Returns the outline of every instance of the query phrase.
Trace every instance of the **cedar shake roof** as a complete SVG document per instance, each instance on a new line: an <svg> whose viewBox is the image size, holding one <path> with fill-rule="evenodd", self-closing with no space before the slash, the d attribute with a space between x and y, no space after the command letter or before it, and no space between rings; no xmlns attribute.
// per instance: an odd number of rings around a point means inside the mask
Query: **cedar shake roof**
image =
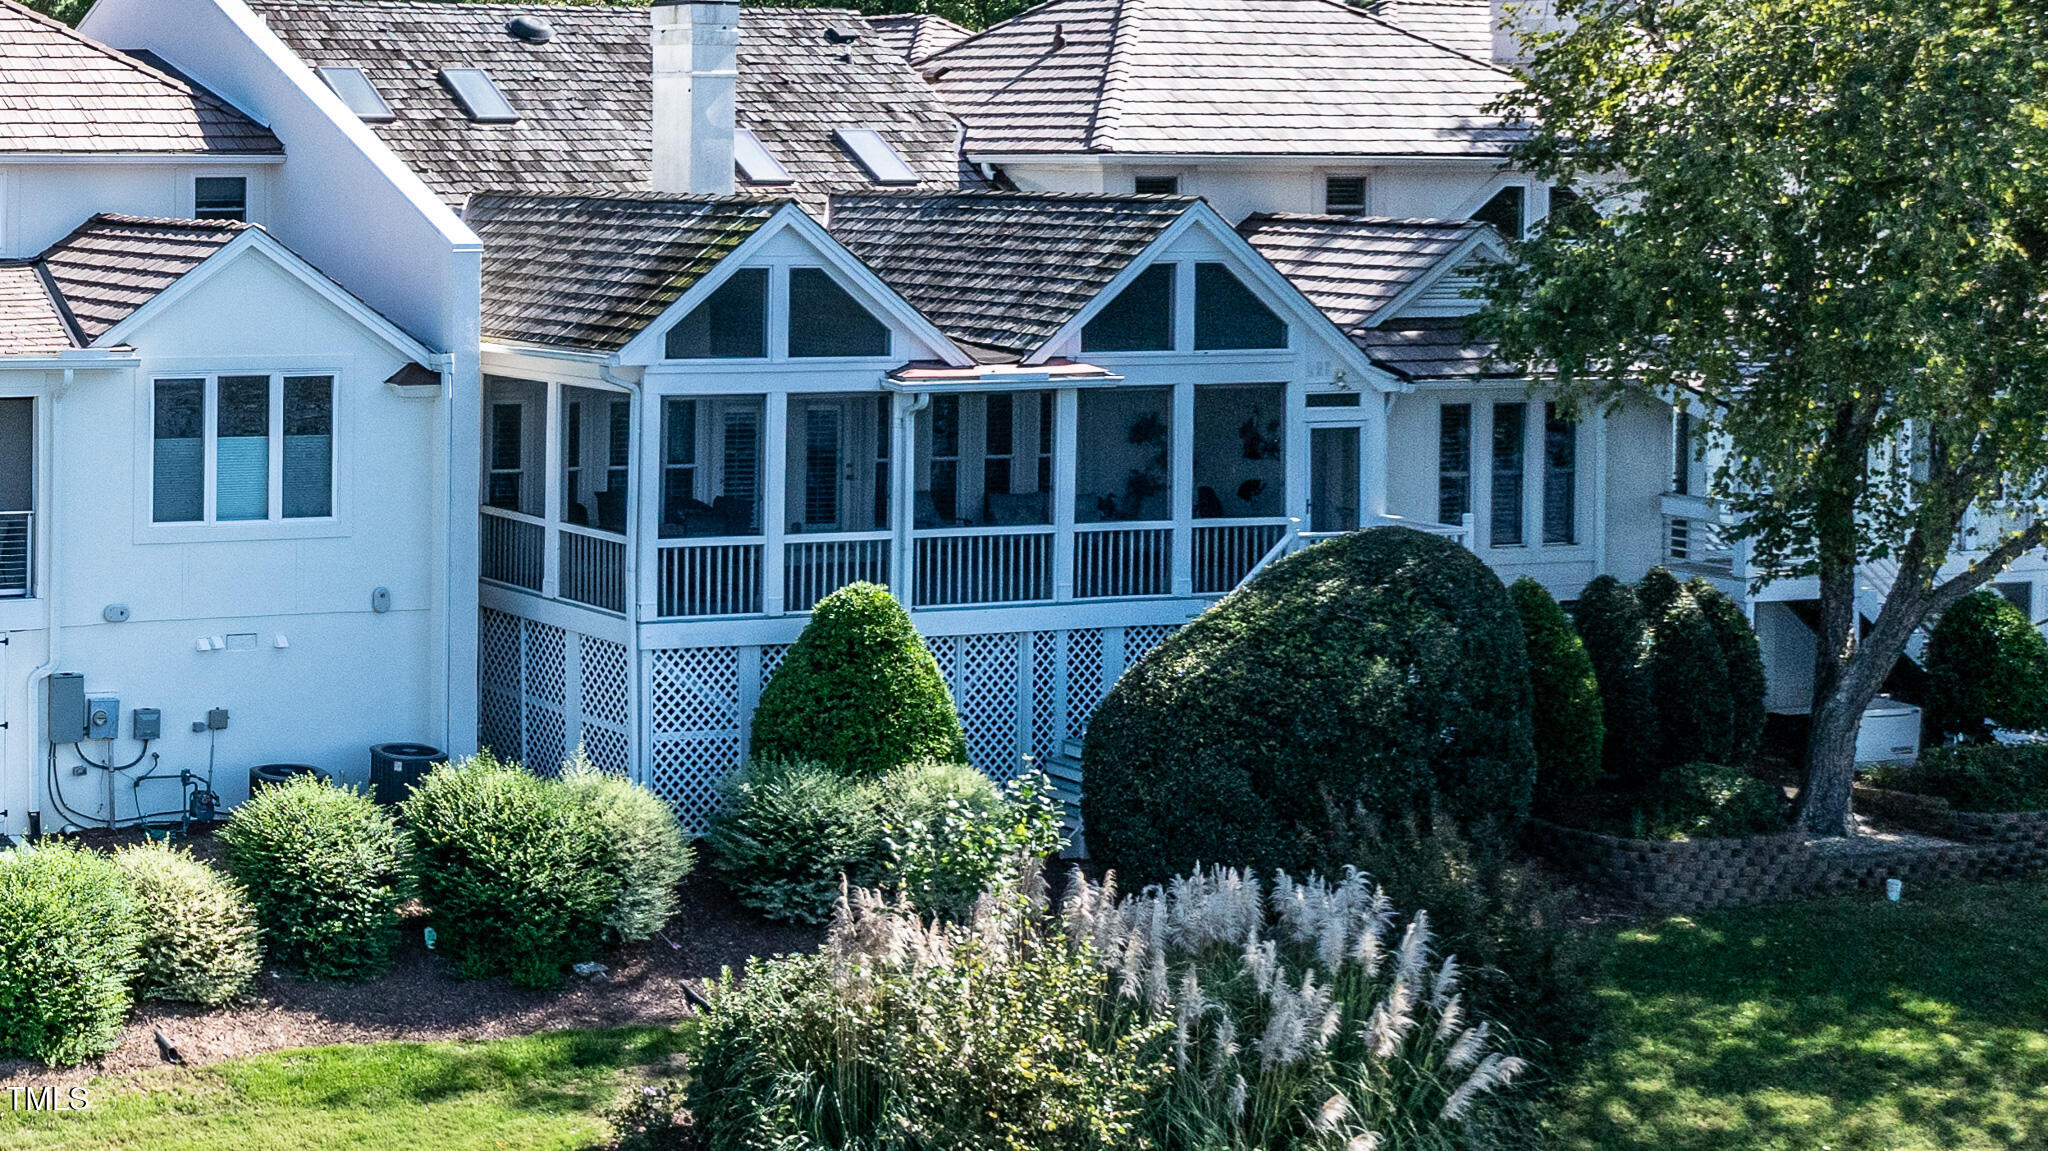
<svg viewBox="0 0 2048 1151"><path fill-rule="evenodd" d="M1190 198L1159 196L1097 196L1042 193L972 192L948 195L888 194L836 195L831 200L829 232L938 327L982 360L1015 360L1036 349L1073 318L1195 202Z"/></svg>
<svg viewBox="0 0 2048 1151"><path fill-rule="evenodd" d="M0 154L85 154L186 153L275 154L284 150L275 135L205 89L91 40L68 27L7 0L0 0Z"/></svg>
<svg viewBox="0 0 2048 1151"><path fill-rule="evenodd" d="M440 195L457 205L469 193L491 190L567 195L596 191L648 193L652 161L651 26L647 7L478 4L403 0L251 0L255 10L310 66L360 67L378 88L397 119L370 127ZM828 188L869 186L869 177L832 138L836 128L876 127L928 187L952 189L973 178L958 155L959 124L892 45L851 10L744 7L741 13L736 103L738 126L753 130L797 183L759 188L763 196L795 196L820 203ZM470 121L437 79L440 69L453 66L482 67L520 115L517 123L480 124ZM505 33L506 22L516 15L540 15L555 32L545 44L522 43Z"/></svg>
<svg viewBox="0 0 2048 1151"><path fill-rule="evenodd" d="M640 195L541 196L516 193L483 193L471 198L465 219L484 241L482 280L482 332L487 339L610 352L622 348L789 201Z"/></svg>
<svg viewBox="0 0 2048 1151"><path fill-rule="evenodd" d="M76 347L71 332L40 274L31 262L0 263L0 355L25 355L49 354Z"/></svg>
<svg viewBox="0 0 2048 1151"><path fill-rule="evenodd" d="M916 63L936 52L953 45L973 35L970 30L941 16L926 14L868 15L867 21L887 44L911 62Z"/></svg>
<svg viewBox="0 0 2048 1151"><path fill-rule="evenodd" d="M1493 50L1492 0L1379 0L1366 6L1366 10L1388 22L1480 61L1491 61Z"/></svg>
<svg viewBox="0 0 2048 1151"><path fill-rule="evenodd" d="M1516 84L1509 74L1365 12L1330 0L1052 0L920 62L923 72L968 127L967 149L977 155L1066 153L1403 156L1502 154L1517 135L1485 107Z"/></svg>
<svg viewBox="0 0 2048 1151"><path fill-rule="evenodd" d="M76 325L82 344L87 346L254 225L233 221L171 220L100 213L45 251L37 260Z"/></svg>
<svg viewBox="0 0 2048 1151"><path fill-rule="evenodd" d="M1238 233L1280 270L1376 363L1408 378L1488 374L1491 348L1466 339L1462 317L1398 317L1371 327L1380 310L1488 226L1470 221L1254 213L1239 224Z"/></svg>

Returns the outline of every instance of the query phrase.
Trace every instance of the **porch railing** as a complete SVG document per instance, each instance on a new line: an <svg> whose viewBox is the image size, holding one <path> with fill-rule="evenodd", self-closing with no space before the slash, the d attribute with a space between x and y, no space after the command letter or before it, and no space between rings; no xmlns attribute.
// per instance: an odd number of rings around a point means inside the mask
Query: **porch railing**
<svg viewBox="0 0 2048 1151"><path fill-rule="evenodd" d="M1074 598L1101 598L1169 595L1172 590L1172 524L1087 524L1074 527Z"/></svg>
<svg viewBox="0 0 2048 1151"><path fill-rule="evenodd" d="M537 592L543 588L545 568L546 528L543 520L502 509L486 507L481 510L480 535L480 574L483 579Z"/></svg>
<svg viewBox="0 0 2048 1151"><path fill-rule="evenodd" d="M1191 543L1193 590L1198 594L1215 594L1229 591L1240 583L1287 533L1290 521L1284 517L1264 521L1194 526Z"/></svg>
<svg viewBox="0 0 2048 1151"><path fill-rule="evenodd" d="M1055 528L1048 526L1042 528L944 529L915 532L913 598L915 607L935 607L977 604L1020 603L1050 600L1053 594L1052 564Z"/></svg>
<svg viewBox="0 0 2048 1151"><path fill-rule="evenodd" d="M664 541L658 547L657 583L659 616L669 618L755 614L763 610L763 543Z"/></svg>
<svg viewBox="0 0 2048 1151"><path fill-rule="evenodd" d="M1724 529L1728 526L1724 510L1713 501L1703 497L1670 493L1662 498L1664 562L1671 567L1714 575L1733 576L1737 563L1737 548Z"/></svg>
<svg viewBox="0 0 2048 1151"><path fill-rule="evenodd" d="M626 541L622 536L565 524L560 526L560 598L623 614L626 602Z"/></svg>
<svg viewBox="0 0 2048 1151"><path fill-rule="evenodd" d="M791 539L785 544L784 607L791 612L809 611L818 601L842 587L855 582L890 583L891 532L840 533Z"/></svg>
<svg viewBox="0 0 2048 1151"><path fill-rule="evenodd" d="M0 598L18 598L33 594L33 512L17 512L0 512Z"/></svg>

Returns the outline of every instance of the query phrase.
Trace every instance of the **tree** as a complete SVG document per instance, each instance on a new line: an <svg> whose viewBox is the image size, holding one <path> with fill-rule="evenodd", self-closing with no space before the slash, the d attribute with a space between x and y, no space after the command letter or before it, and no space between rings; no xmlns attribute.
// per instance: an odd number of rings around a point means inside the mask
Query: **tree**
<svg viewBox="0 0 2048 1151"><path fill-rule="evenodd" d="M1540 802L1583 791L1597 780L1602 770L1602 754L1605 731L1599 688L1593 665L1579 636L1557 602L1541 584L1524 575L1508 588L1521 619L1527 647L1532 695L1533 738L1538 767L1536 794Z"/></svg>
<svg viewBox="0 0 2048 1151"><path fill-rule="evenodd" d="M1992 591L1979 591L1966 596L1944 612L1934 628L1926 651L1928 718L1937 731L1985 741L1992 725L2021 729L2038 729L2048 717L2048 642L2017 607Z"/></svg>
<svg viewBox="0 0 2048 1151"><path fill-rule="evenodd" d="M879 775L894 767L924 759L965 762L966 753L960 720L944 678L901 604L883 586L859 582L837 590L814 606L811 619L763 691L752 721L752 751L756 757L807 760L856 775Z"/></svg>
<svg viewBox="0 0 2048 1151"><path fill-rule="evenodd" d="M921 14L938 16L975 31L1014 17L1032 6L1039 0L858 0L845 6L868 16ZM747 0L747 5L767 7L815 7L813 0Z"/></svg>
<svg viewBox="0 0 2048 1151"><path fill-rule="evenodd" d="M1859 719L1913 631L2042 541L2048 520L2022 516L1973 538L1961 565L1949 564L1970 509L2001 514L2040 506L2048 490L2048 115L2041 75L2048 66L2048 8L1996 0L1559 0L1564 30L1531 36L1525 87L1503 99L1503 110L1527 131L1513 158L1518 167L1581 192L1516 249L1516 261L1490 275L1481 328L1512 362L1547 365L1564 400L1611 404L1646 392L1699 413L1724 451L1712 485L1733 511L1756 571L1818 579L1820 630L1799 824L1821 834L1845 833ZM1874 559L1898 570L1868 630L1858 624L1857 572Z"/></svg>

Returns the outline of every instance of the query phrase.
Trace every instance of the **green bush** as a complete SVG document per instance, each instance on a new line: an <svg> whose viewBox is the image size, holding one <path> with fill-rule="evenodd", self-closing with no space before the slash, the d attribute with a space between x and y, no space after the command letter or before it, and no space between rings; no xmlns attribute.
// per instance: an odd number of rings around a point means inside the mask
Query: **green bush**
<svg viewBox="0 0 2048 1151"><path fill-rule="evenodd" d="M1927 749L1916 765L1879 767L1870 774L1870 781L1877 786L1938 797L1947 801L1955 811L1997 813L2048 810L2048 745L2023 745L1969 744Z"/></svg>
<svg viewBox="0 0 2048 1151"><path fill-rule="evenodd" d="M935 662L900 603L882 586L856 582L833 593L814 606L811 619L761 695L752 723L752 749L757 758L813 761L856 774L875 775L902 764L926 760L956 762L966 760L963 731L950 694Z"/></svg>
<svg viewBox="0 0 2048 1151"><path fill-rule="evenodd" d="M727 781L720 812L713 817L708 835L715 865L740 903L774 919L817 924L829 919L845 875L854 886L870 886L882 879L878 845L882 842L883 824L875 780L851 777L816 763L757 759Z"/></svg>
<svg viewBox="0 0 2048 1151"><path fill-rule="evenodd" d="M1612 577L1603 575L1588 583L1572 607L1573 621L1582 639L1599 688L1605 732L1603 758L1607 775L1621 787L1638 786L1653 777L1656 758L1660 752L1655 704L1650 681L1650 639L1640 603L1632 590Z"/></svg>
<svg viewBox="0 0 2048 1151"><path fill-rule="evenodd" d="M1990 726L2029 730L2048 726L2048 643L2020 610L1994 592L1979 590L1951 605L1936 623L1925 652L1930 725L1939 731L1978 740L1988 739Z"/></svg>
<svg viewBox="0 0 2048 1151"><path fill-rule="evenodd" d="M361 793L335 786L309 775L261 789L235 810L220 833L231 872L246 890L256 910L270 957L315 978L354 980L373 978L388 968L397 943L400 907L411 894L410 852L392 814Z"/></svg>
<svg viewBox="0 0 2048 1151"><path fill-rule="evenodd" d="M1728 662L1714 629L1695 597L1681 587L1656 616L1650 616L1649 680L1656 709L1659 742L1652 755L1657 780L1692 759L1726 762L1733 753L1734 705L1728 674Z"/></svg>
<svg viewBox="0 0 2048 1151"><path fill-rule="evenodd" d="M1538 767L1535 796L1540 807L1550 800L1580 792L1596 783L1601 773L1605 731L1598 682L1583 643L1559 605L1541 584L1525 575L1508 587L1521 619L1526 642L1532 693L1533 740Z"/></svg>
<svg viewBox="0 0 2048 1151"><path fill-rule="evenodd" d="M1696 577L1685 584L1685 589L1699 606L1714 633L1726 664L1731 707L1730 762L1742 765L1753 764L1760 746L1766 718L1767 682L1758 639L1742 607L1733 598L1703 578Z"/></svg>
<svg viewBox="0 0 2048 1151"><path fill-rule="evenodd" d="M559 778L559 787L599 826L607 851L606 869L618 882L618 895L603 925L618 938L626 940L647 939L663 928L677 909L677 887L694 864L694 852L668 805L646 788L626 778L597 771L579 748Z"/></svg>
<svg viewBox="0 0 2048 1151"><path fill-rule="evenodd" d="M559 985L565 967L589 953L621 894L604 823L561 785L495 759L487 751L472 759L440 765L419 781L402 807L418 861L420 892L442 944L465 978L503 974L522 987L546 988Z"/></svg>
<svg viewBox="0 0 2048 1151"><path fill-rule="evenodd" d="M1685 764L1669 773L1651 798L1645 837L1661 839L1735 837L1781 833L1788 830L1790 806L1781 789L1737 767L1700 762Z"/></svg>
<svg viewBox="0 0 2048 1151"><path fill-rule="evenodd" d="M1529 807L1535 771L1526 649L1515 608L1499 580L1476 556L1448 540L1399 527L1357 532L1306 548L1276 563L1152 651L1117 683L1089 723L1085 748L1088 777L1083 802L1091 852L1132 879L1151 882L1210 860L1289 867L1316 857L1330 831L1331 812L1359 808L1395 818L1439 808L1462 822L1498 815L1518 820Z"/></svg>
<svg viewBox="0 0 2048 1151"><path fill-rule="evenodd" d="M77 1064L105 1053L118 1044L131 1000L130 986L140 965L139 950L143 935L141 908L115 865L102 855L55 841L0 853L0 1057L34 1058L52 1066Z"/></svg>
<svg viewBox="0 0 2048 1151"><path fill-rule="evenodd" d="M1019 857L1039 859L1063 849L1060 806L1043 774L1031 773L1000 791L986 777L968 765L929 763L902 767L879 780L877 792L884 826L887 855L883 885L909 899L921 911L959 921L967 918L979 896L997 882Z"/></svg>
<svg viewBox="0 0 2048 1151"><path fill-rule="evenodd" d="M242 886L184 851L155 843L127 847L112 857L136 897L142 913L141 969L136 988L141 997L218 1005L240 996L262 967L256 912Z"/></svg>

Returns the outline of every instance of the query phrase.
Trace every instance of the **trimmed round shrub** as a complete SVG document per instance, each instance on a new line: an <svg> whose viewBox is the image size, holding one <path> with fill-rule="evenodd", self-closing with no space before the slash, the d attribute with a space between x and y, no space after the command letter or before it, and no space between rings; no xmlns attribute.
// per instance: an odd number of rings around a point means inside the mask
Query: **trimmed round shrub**
<svg viewBox="0 0 2048 1151"><path fill-rule="evenodd" d="M1601 772L1605 730L1598 683L1584 645L1560 606L1541 584L1525 575L1508 587L1521 620L1527 649L1532 695L1533 739L1538 768L1536 792L1538 805L1550 798L1571 795L1595 784Z"/></svg>
<svg viewBox="0 0 2048 1151"><path fill-rule="evenodd" d="M872 886L882 878L878 847L884 831L875 780L852 777L814 762L757 759L726 781L722 810L713 817L707 837L712 847L714 863L738 901L771 918L804 923L828 921L840 893L842 875L854 886Z"/></svg>
<svg viewBox="0 0 2048 1151"><path fill-rule="evenodd" d="M1659 752L1656 712L1650 685L1649 634L1636 593L1613 577L1602 575L1588 583L1572 606L1573 620L1593 668L1600 695L1604 727L1603 756L1606 774L1623 787L1639 785L1654 777L1654 761Z"/></svg>
<svg viewBox="0 0 2048 1151"><path fill-rule="evenodd" d="M883 586L857 582L833 593L814 606L811 619L761 695L752 723L751 749L762 759L806 760L856 774L875 775L902 764L926 760L956 762L966 760L963 731L949 691L935 661L900 604Z"/></svg>
<svg viewBox="0 0 2048 1151"><path fill-rule="evenodd" d="M2048 725L2048 643L2020 610L1995 592L1980 590L1962 598L1945 611L1935 625L1925 652L1929 721L1938 731L1984 741L1992 726L2030 730Z"/></svg>
<svg viewBox="0 0 2048 1151"><path fill-rule="evenodd" d="M1742 766L1754 762L1759 749L1766 720L1767 681L1759 641L1742 607L1733 597L1703 578L1696 577L1685 584L1685 589L1699 606L1714 633L1726 664L1731 710L1729 762Z"/></svg>
<svg viewBox="0 0 2048 1151"><path fill-rule="evenodd" d="M436 767L416 785L402 809L416 854L420 894L441 941L463 978L503 975L522 987L557 987L567 965L586 957L618 900L622 881L613 869L605 824L564 787L486 754Z"/></svg>
<svg viewBox="0 0 2048 1151"><path fill-rule="evenodd" d="M1041 858L1060 850L1066 844L1061 832L1061 810L1043 774L1031 773L1001 790L984 775L966 764L931 762L900 767L877 781L876 794L884 826L885 886L909 898L921 912L964 922L978 898L1014 869L1019 858Z"/></svg>
<svg viewBox="0 0 2048 1151"><path fill-rule="evenodd" d="M1644 618L1653 624L1685 594L1686 585L1677 579L1675 575L1662 566L1653 566L1636 585L1634 591L1638 602L1642 608Z"/></svg>
<svg viewBox="0 0 2048 1151"><path fill-rule="evenodd" d="M268 953L274 959L316 979L361 980L376 977L388 968L397 944L400 907L411 894L411 857L393 814L363 794L305 775L260 790L235 810L221 832L231 873L242 884L255 908Z"/></svg>
<svg viewBox="0 0 2048 1151"><path fill-rule="evenodd" d="M1463 824L1495 815L1512 822L1528 810L1535 773L1526 649L1517 612L1497 576L1472 553L1447 540L1402 527L1361 531L1308 547L1278 562L1153 650L1118 682L1090 721L1085 746L1084 814L1091 853L1133 881L1155 881L1205 862L1295 868L1317 857L1336 820L1357 809L1395 819L1441 812Z"/></svg>
<svg viewBox="0 0 2048 1151"><path fill-rule="evenodd" d="M677 908L677 886L694 865L694 852L668 805L643 786L623 777L603 773L591 766L580 750L559 779L559 786L598 826L608 850L607 869L618 882L618 895L603 925L620 940L648 939L664 927Z"/></svg>
<svg viewBox="0 0 2048 1151"><path fill-rule="evenodd" d="M141 968L135 989L144 998L218 1005L242 995L262 967L256 912L243 888L231 878L194 859L189 852L156 842L125 848L112 858L138 900L142 914Z"/></svg>
<svg viewBox="0 0 2048 1151"><path fill-rule="evenodd" d="M0 1057L30 1057L54 1066L78 1064L110 1051L119 1041L131 999L130 985L140 965L139 950L143 935L141 909L116 866L102 854L48 841L41 846L0 852Z"/></svg>
<svg viewBox="0 0 2048 1151"><path fill-rule="evenodd" d="M1649 668L1660 743L1655 759L1659 779L1670 769L1695 760L1725 762L1730 758L1733 727L1733 702L1727 675L1727 661L1712 626L1696 600L1683 590L1651 623Z"/></svg>

